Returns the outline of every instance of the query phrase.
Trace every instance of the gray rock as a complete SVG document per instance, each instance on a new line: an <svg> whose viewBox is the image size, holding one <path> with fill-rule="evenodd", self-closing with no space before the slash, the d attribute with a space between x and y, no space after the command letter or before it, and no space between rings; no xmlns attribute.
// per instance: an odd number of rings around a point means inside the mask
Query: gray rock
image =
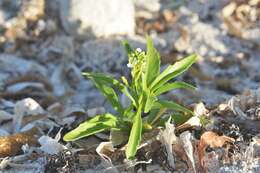
<svg viewBox="0 0 260 173"><path fill-rule="evenodd" d="M86 63L86 68L94 71L105 72L112 72L110 71L116 72L121 71L125 61L125 68L126 66L127 58L124 50L122 46L121 47L121 42L117 40L106 39L106 40L93 40L88 41L83 44L80 52Z"/></svg>
<svg viewBox="0 0 260 173"><path fill-rule="evenodd" d="M62 24L66 32L74 36L83 37L89 37L93 36L100 37L106 37L117 34L124 35L133 35L135 26L134 11L134 5L132 0L96 0L59 0L60 10L60 16Z"/></svg>

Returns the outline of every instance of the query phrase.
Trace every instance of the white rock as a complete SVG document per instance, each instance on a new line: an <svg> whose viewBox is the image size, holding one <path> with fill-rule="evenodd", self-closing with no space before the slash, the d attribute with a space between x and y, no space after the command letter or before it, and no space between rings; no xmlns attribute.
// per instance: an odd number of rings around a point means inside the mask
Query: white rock
<svg viewBox="0 0 260 173"><path fill-rule="evenodd" d="M153 12L159 11L161 6L160 4L160 0L136 0L135 3L136 7L142 9L147 10Z"/></svg>
<svg viewBox="0 0 260 173"><path fill-rule="evenodd" d="M130 35L134 33L135 22L134 13L134 5L132 0L86 0L60 0L60 17L64 28L69 34L82 37L82 36L89 37L93 35L99 37L106 37L117 34Z"/></svg>

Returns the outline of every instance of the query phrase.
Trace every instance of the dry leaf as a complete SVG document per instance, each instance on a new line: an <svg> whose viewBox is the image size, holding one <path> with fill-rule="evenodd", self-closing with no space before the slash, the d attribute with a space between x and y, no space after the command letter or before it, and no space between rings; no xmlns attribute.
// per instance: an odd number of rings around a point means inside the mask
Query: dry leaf
<svg viewBox="0 0 260 173"><path fill-rule="evenodd" d="M260 34L259 29L258 25L257 27L259 15L259 1L254 3L246 1L240 3L235 1L234 1L226 5L222 10L222 14L224 22L227 28L227 30L230 34L242 39L252 42L254 44L259 45L260 43L259 39L258 39Z"/></svg>
<svg viewBox="0 0 260 173"><path fill-rule="evenodd" d="M0 110L0 123L3 121L12 119L14 117L9 113L5 111L1 110Z"/></svg>
<svg viewBox="0 0 260 173"><path fill-rule="evenodd" d="M208 115L209 111L208 109L207 111L207 109L204 104L205 103L199 102L201 103L196 104L194 108L194 112L195 116L204 116Z"/></svg>
<svg viewBox="0 0 260 173"><path fill-rule="evenodd" d="M67 106L63 112L63 117L67 117L69 116L76 115L80 116L81 115L85 115L86 113L86 111L81 107L73 105L74 106Z"/></svg>
<svg viewBox="0 0 260 173"><path fill-rule="evenodd" d="M34 128L26 132L19 133L9 136L4 137L0 137L0 157L4 157L13 156L18 154L22 152L22 146L26 144L27 144L30 146L35 146L38 144L37 140L37 136L38 132L37 128Z"/></svg>
<svg viewBox="0 0 260 173"><path fill-rule="evenodd" d="M19 74L34 73L38 73L44 76L48 75L47 74L47 69L43 66L33 61L27 60L20 57L15 56L10 54L0 54L0 64L1 70L8 72L12 74L15 73Z"/></svg>
<svg viewBox="0 0 260 173"><path fill-rule="evenodd" d="M64 105L60 104L62 103L56 102L54 103L49 106L48 105L47 111L54 115L59 115L64 112Z"/></svg>
<svg viewBox="0 0 260 173"><path fill-rule="evenodd" d="M256 120L260 120L259 107L259 103L260 97L259 90L260 88L259 88L255 90L250 90L246 92L245 91L242 95L234 96L228 101L228 105L229 109L233 111L234 114L238 116L242 119Z"/></svg>
<svg viewBox="0 0 260 173"><path fill-rule="evenodd" d="M193 168L194 173L196 173L195 163L193 153L193 146L191 140L192 140L191 137L191 133L188 131L186 131L180 134L180 139L182 143L182 145L186 154L188 157L192 165L192 170Z"/></svg>
<svg viewBox="0 0 260 173"><path fill-rule="evenodd" d="M117 169L116 169L112 163L111 159L110 159L109 155L115 151L115 150L113 146L112 142L101 142L97 148L96 147L96 152L99 154L102 159L102 163L105 168L106 168L106 172L117 173L119 173Z"/></svg>
<svg viewBox="0 0 260 173"><path fill-rule="evenodd" d="M176 42L174 43L174 47L175 47L177 51L182 52L187 50L190 46L190 38L189 34L188 29L183 27L179 27L180 36Z"/></svg>
<svg viewBox="0 0 260 173"><path fill-rule="evenodd" d="M31 22L35 22L44 15L45 1L43 0L24 0L26 1L22 1L20 5L21 6L19 11L18 12L17 16L8 21L8 24L6 24L6 28L5 37L9 40L13 41L17 39L17 38L28 39L29 39L29 37L26 32L26 29L29 28L29 23Z"/></svg>
<svg viewBox="0 0 260 173"><path fill-rule="evenodd" d="M61 129L57 134L55 138L54 139L48 136L41 136L38 141L39 141L40 145L41 145L40 149L44 152L48 154L57 154L63 150L68 148L67 147L63 145L58 142L60 140L61 136L60 131L61 133Z"/></svg>
<svg viewBox="0 0 260 173"><path fill-rule="evenodd" d="M27 98L17 102L14 108L14 110L15 114L13 118L14 132L19 132L20 129L22 125L22 120L24 116L31 115L42 115L44 112L43 108L34 100L31 98Z"/></svg>
<svg viewBox="0 0 260 173"><path fill-rule="evenodd" d="M175 129L174 124L171 124L169 120L168 122L165 123L165 128L159 135L159 139L164 146L165 146L167 154L167 161L170 166L174 169L175 167L175 160L173 156L173 152L172 145L177 142L177 137L175 135Z"/></svg>
<svg viewBox="0 0 260 173"><path fill-rule="evenodd" d="M14 84L10 86L9 85L6 89L7 92L11 92L13 93L18 92L24 90L28 88L34 88L38 90L42 90L44 89L44 85L40 83L34 82L23 82L15 84Z"/></svg>
<svg viewBox="0 0 260 173"><path fill-rule="evenodd" d="M219 136L219 135L211 131L210 131L203 133L200 139L198 150L199 154L200 165L203 170L205 170L204 164L205 150L208 146L212 148L224 147L223 146L224 144L229 143L233 143L236 141L232 138L224 135L223 136Z"/></svg>
<svg viewBox="0 0 260 173"><path fill-rule="evenodd" d="M232 14L235 10L237 6L235 2L231 2L231 3L227 5L223 8L222 13L224 17L228 17L232 15Z"/></svg>
<svg viewBox="0 0 260 173"><path fill-rule="evenodd" d="M176 131L184 131L191 128L196 127L201 127L200 118L196 116L194 116L192 117L184 123L180 125L177 127L176 126Z"/></svg>
<svg viewBox="0 0 260 173"><path fill-rule="evenodd" d="M5 81L5 87L6 87L8 91L15 92L16 92L25 88L32 85L38 85L44 88L49 91L52 91L53 89L53 88L52 84L48 81L49 80L42 75L30 74L26 74L21 76L15 77L14 77Z"/></svg>

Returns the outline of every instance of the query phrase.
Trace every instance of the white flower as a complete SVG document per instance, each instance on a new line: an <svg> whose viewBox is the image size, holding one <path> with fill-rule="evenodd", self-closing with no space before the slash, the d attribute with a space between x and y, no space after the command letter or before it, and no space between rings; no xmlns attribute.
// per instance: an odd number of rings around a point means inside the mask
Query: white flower
<svg viewBox="0 0 260 173"><path fill-rule="evenodd" d="M129 68L133 68L133 65L130 63L128 63L127 66Z"/></svg>
<svg viewBox="0 0 260 173"><path fill-rule="evenodd" d="M137 48L136 51L140 53L142 52L142 49L141 48Z"/></svg>

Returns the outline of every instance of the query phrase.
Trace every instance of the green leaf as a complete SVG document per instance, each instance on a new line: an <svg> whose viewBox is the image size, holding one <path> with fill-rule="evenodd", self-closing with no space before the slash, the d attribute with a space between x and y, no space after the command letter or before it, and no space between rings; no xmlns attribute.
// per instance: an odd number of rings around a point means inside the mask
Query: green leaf
<svg viewBox="0 0 260 173"><path fill-rule="evenodd" d="M118 121L117 117L111 114L107 113L108 114L98 115L91 119L81 124L76 128L65 135L63 138L66 141L72 141L85 137L92 135L96 133L101 132L105 130L109 130L109 129L118 127L117 125Z"/></svg>
<svg viewBox="0 0 260 173"><path fill-rule="evenodd" d="M112 77L102 73L81 73L85 76L91 79L96 79L96 81L100 81L103 85L111 86L119 90L125 94L132 102L135 107L136 105L136 98L134 98L128 89L128 87L117 80L113 78ZM110 102L109 98L107 98ZM98 86L97 88L99 89ZM112 102L111 104L113 105ZM120 102L119 104L121 105Z"/></svg>
<svg viewBox="0 0 260 173"><path fill-rule="evenodd" d="M174 64L169 66L153 81L151 85L151 91L154 91L161 87L170 80L186 71L192 64L196 62L197 58L197 55L193 54L179 61Z"/></svg>
<svg viewBox="0 0 260 173"><path fill-rule="evenodd" d="M172 101L160 100L158 100L158 102L157 100L155 104L154 102L154 106L153 109L159 109L166 108L178 111L189 113L193 115L194 113L190 110L186 108L185 107L178 104Z"/></svg>
<svg viewBox="0 0 260 173"><path fill-rule="evenodd" d="M134 106L137 107L135 98L132 96L127 87L126 87L121 90L131 101Z"/></svg>
<svg viewBox="0 0 260 173"><path fill-rule="evenodd" d="M127 51L127 53L129 57L132 52L132 49L128 42L126 41L122 41L122 45L124 46L126 53Z"/></svg>
<svg viewBox="0 0 260 173"><path fill-rule="evenodd" d="M91 73L83 72L82 75L88 77L86 78L95 79L99 81L103 81L101 82L107 85L111 86L111 85L115 87L120 88L121 84L122 85L119 81L115 79L111 76L107 75L103 73Z"/></svg>
<svg viewBox="0 0 260 173"><path fill-rule="evenodd" d="M137 148L139 144L141 139L142 127L141 110L138 110L133 120L134 121L131 130L130 135L127 146L126 151L126 155L127 159L133 159L137 151Z"/></svg>
<svg viewBox="0 0 260 173"><path fill-rule="evenodd" d="M145 79L148 89L150 85L155 79L159 74L160 72L160 55L158 51L154 48L152 40L150 37L147 37L147 59L146 64Z"/></svg>
<svg viewBox="0 0 260 173"><path fill-rule="evenodd" d="M123 107L119 101L118 97L113 88L110 87L106 85L100 81L95 79L94 77L93 80L96 86L103 94L111 104L114 109L121 115L123 114Z"/></svg>
<svg viewBox="0 0 260 173"><path fill-rule="evenodd" d="M123 118L126 122L126 120L130 122L131 122L132 117L134 117L135 113L133 110L134 108L133 104L130 104L126 109L125 107L124 116L123 114Z"/></svg>
<svg viewBox="0 0 260 173"><path fill-rule="evenodd" d="M151 109L152 108L154 103L157 99L157 97L152 93L148 93L146 102L144 110L144 113L148 113Z"/></svg>
<svg viewBox="0 0 260 173"><path fill-rule="evenodd" d="M183 88L184 89L189 89L193 90L197 89L193 86L189 84L184 82L181 82L177 81L179 82L168 83L159 88L155 91L155 95L158 96L156 95L160 95L171 90Z"/></svg>

